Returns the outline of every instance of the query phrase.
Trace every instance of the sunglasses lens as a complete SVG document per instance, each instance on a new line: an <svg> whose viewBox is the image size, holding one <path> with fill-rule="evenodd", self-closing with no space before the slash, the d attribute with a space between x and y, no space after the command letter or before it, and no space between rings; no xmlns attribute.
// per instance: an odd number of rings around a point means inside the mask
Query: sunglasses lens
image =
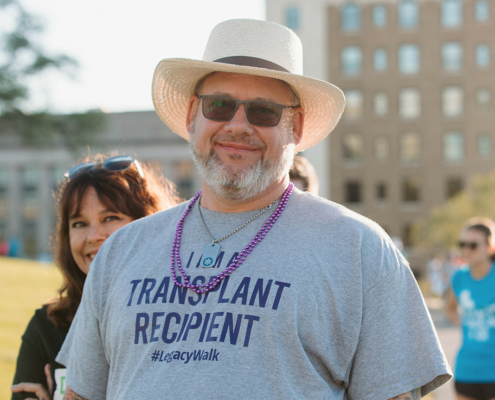
<svg viewBox="0 0 495 400"><path fill-rule="evenodd" d="M72 179L79 174L86 171L90 169L95 165L94 162L87 162L89 163L85 163L79 164L73 167L68 171L67 175L69 179Z"/></svg>
<svg viewBox="0 0 495 400"><path fill-rule="evenodd" d="M104 161L102 165L103 167L104 168L110 171L123 171L128 169L131 165L133 161L133 159L127 156L119 156L117 157L113 157Z"/></svg>
<svg viewBox="0 0 495 400"><path fill-rule="evenodd" d="M249 122L255 125L267 127L271 127L275 126L279 123L281 116L282 111L282 107L274 103L267 102L261 101L253 101L248 104L247 114L248 116Z"/></svg>
<svg viewBox="0 0 495 400"><path fill-rule="evenodd" d="M206 118L211 120L222 121L227 121L231 120L235 112L236 108L236 104L235 100L226 97L220 96L208 96L203 98L203 113Z"/></svg>
<svg viewBox="0 0 495 400"><path fill-rule="evenodd" d="M461 249L465 247L466 247L472 250L476 250L478 243L474 242L471 243L467 242L462 242L462 241L458 243L458 244Z"/></svg>

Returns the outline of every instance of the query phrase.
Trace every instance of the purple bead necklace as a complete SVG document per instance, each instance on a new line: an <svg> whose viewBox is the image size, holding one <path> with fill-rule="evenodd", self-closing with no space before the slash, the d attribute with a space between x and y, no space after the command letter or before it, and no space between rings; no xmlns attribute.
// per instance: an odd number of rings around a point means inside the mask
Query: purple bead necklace
<svg viewBox="0 0 495 400"><path fill-rule="evenodd" d="M272 227L286 206L293 189L293 184L290 182L277 207L273 213L264 224L251 242L245 247L228 267L207 284L196 285L192 285L189 281L185 272L182 267L179 253L183 226L184 221L194 204L201 195L202 191L200 191L193 197L178 223L176 229L171 252L171 269L174 282L178 287L190 289L197 293L206 293L212 290L224 279L234 272L245 260L257 244L261 242ZM177 275L175 271L175 263L177 261L178 269L184 280L184 283L179 283L177 279Z"/></svg>

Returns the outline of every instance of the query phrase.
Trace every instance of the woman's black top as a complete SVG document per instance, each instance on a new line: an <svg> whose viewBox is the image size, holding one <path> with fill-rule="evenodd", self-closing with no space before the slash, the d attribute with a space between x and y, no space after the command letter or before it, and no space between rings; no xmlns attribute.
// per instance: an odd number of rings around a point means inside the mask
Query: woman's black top
<svg viewBox="0 0 495 400"><path fill-rule="evenodd" d="M70 328L56 328L52 322L48 319L46 305L43 308L36 310L22 338L22 342L17 361L16 371L13 384L24 382L35 383L40 383L47 389L47 380L44 372L44 368L47 363L51 364L52 378L54 382L55 369L66 368L55 361L56 356L61 348L69 329ZM19 400L34 396L32 393L24 392L12 394L12 400Z"/></svg>

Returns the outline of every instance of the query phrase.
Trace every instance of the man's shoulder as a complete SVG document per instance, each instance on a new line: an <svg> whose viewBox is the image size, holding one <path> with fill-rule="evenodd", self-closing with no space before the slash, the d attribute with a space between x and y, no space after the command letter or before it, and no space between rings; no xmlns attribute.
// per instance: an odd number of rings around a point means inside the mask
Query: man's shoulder
<svg viewBox="0 0 495 400"><path fill-rule="evenodd" d="M156 230L162 230L171 226L175 226L184 212L189 202L184 202L169 209L158 212L134 221L121 228L112 235L118 237L123 238L129 235L132 236L139 232L145 232L148 234Z"/></svg>
<svg viewBox="0 0 495 400"><path fill-rule="evenodd" d="M326 227L330 226L334 229L350 230L354 234L358 233L382 236L388 236L378 224L370 219L342 205L307 192L302 192L298 190L294 192L294 212L309 225Z"/></svg>
<svg viewBox="0 0 495 400"><path fill-rule="evenodd" d="M357 260L355 264L359 266L362 276L364 289L371 287L387 275L395 270L408 266L407 262L393 243L388 234L375 222L343 206L322 198L306 193L297 192L295 197L293 215L297 220L297 225L302 234L310 238L314 248L321 252L334 252L338 248L338 254L348 260L347 269L352 264L352 260Z"/></svg>

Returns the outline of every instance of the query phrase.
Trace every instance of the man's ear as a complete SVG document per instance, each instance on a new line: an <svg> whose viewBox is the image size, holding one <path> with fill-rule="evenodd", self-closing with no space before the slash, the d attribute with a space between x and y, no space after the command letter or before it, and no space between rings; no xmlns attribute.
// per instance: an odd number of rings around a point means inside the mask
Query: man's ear
<svg viewBox="0 0 495 400"><path fill-rule="evenodd" d="M186 122L186 128L189 134L190 132L191 134L191 127L199 105L200 100L198 96L195 94L190 99L187 113Z"/></svg>
<svg viewBox="0 0 495 400"><path fill-rule="evenodd" d="M305 115L304 111L302 107L298 107L293 110L293 131L294 143L297 145L301 142L303 134L304 120L304 115Z"/></svg>

